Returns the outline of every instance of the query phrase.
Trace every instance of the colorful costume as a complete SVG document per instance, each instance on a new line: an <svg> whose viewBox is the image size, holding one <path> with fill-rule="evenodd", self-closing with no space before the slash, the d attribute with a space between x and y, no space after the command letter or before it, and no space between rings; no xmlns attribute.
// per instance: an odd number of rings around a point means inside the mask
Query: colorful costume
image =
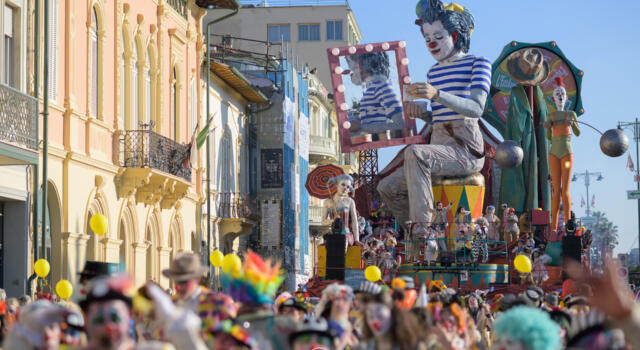
<svg viewBox="0 0 640 350"><path fill-rule="evenodd" d="M511 207L505 217L504 237L508 244L518 239L519 231L519 219L517 215L516 216L514 212Z"/></svg>
<svg viewBox="0 0 640 350"><path fill-rule="evenodd" d="M500 233L499 229L501 221L499 217L495 213L495 208L492 206L488 206L484 218L488 224L488 239L497 241L500 240Z"/></svg>
<svg viewBox="0 0 640 350"><path fill-rule="evenodd" d="M488 247L487 242L488 228L483 225L476 225L475 234L474 232L473 239L472 248L473 260L476 261L480 258L482 263L487 263L488 259Z"/></svg>

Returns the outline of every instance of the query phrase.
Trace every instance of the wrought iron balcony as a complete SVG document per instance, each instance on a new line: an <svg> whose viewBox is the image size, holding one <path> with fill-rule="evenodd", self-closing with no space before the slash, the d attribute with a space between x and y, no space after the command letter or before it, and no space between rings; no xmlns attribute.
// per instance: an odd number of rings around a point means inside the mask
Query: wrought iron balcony
<svg viewBox="0 0 640 350"><path fill-rule="evenodd" d="M36 130L38 120L36 112L37 104L36 99L20 91L6 85L0 83L0 142L6 143L37 152L38 148Z"/></svg>
<svg viewBox="0 0 640 350"><path fill-rule="evenodd" d="M260 215L257 200L246 193L224 192L222 193L218 193L216 199L217 217L224 219L248 219L253 221L259 219Z"/></svg>
<svg viewBox="0 0 640 350"><path fill-rule="evenodd" d="M309 223L314 226L322 226L323 224L324 217L326 213L326 209L324 207L320 206L309 206Z"/></svg>
<svg viewBox="0 0 640 350"><path fill-rule="evenodd" d="M167 3L179 14L184 18L187 19L187 0L167 0Z"/></svg>
<svg viewBox="0 0 640 350"><path fill-rule="evenodd" d="M153 132L147 126L142 130L124 131L119 138L119 157L118 161L121 168L116 176L116 182L119 198L126 198L130 196L135 196L136 202L148 205L159 203L163 209L168 209L176 205L187 193L191 185L191 169L187 159L188 147L163 136Z"/></svg>
<svg viewBox="0 0 640 350"><path fill-rule="evenodd" d="M188 147L168 138L146 129L138 130L124 131L119 140L120 146L120 166L127 168L153 168L161 171L181 178L189 182L191 181L191 170L190 166L183 166L187 157Z"/></svg>

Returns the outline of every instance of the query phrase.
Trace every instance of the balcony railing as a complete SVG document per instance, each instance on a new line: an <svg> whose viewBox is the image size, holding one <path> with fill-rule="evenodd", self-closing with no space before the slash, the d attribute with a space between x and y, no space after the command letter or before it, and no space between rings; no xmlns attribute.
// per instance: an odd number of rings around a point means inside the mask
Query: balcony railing
<svg viewBox="0 0 640 350"><path fill-rule="evenodd" d="M187 0L167 0L167 3L178 13L187 20Z"/></svg>
<svg viewBox="0 0 640 350"><path fill-rule="evenodd" d="M10 143L33 150L37 150L37 141L36 128L38 119L36 114L37 100L34 98L4 84L0 84L0 142L5 142Z"/></svg>
<svg viewBox="0 0 640 350"><path fill-rule="evenodd" d="M337 160L336 147L334 140L328 137L319 136L311 135L310 140L309 150L310 156L319 156L328 158L332 158L333 160Z"/></svg>
<svg viewBox="0 0 640 350"><path fill-rule="evenodd" d="M130 168L153 168L191 182L191 170L190 166L184 166L188 151L188 147L168 138L146 129L142 130L138 130L124 131L119 140L119 147L120 153L119 162L121 167Z"/></svg>
<svg viewBox="0 0 640 350"><path fill-rule="evenodd" d="M256 199L245 193L224 192L222 193L218 193L216 198L217 216L224 219L258 219L260 215L258 207L258 203Z"/></svg>

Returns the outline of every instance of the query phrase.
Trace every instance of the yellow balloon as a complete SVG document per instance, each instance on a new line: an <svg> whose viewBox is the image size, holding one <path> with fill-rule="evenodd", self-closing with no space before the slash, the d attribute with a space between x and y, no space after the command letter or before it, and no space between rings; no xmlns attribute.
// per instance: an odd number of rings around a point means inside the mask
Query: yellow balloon
<svg viewBox="0 0 640 350"><path fill-rule="evenodd" d="M525 255L518 255L514 260L514 265L515 269L521 273L530 273L532 270L532 264L530 258Z"/></svg>
<svg viewBox="0 0 640 350"><path fill-rule="evenodd" d="M222 261L222 268L223 272L232 274L234 277L238 277L240 274L242 263L239 257L233 253L225 255Z"/></svg>
<svg viewBox="0 0 640 350"><path fill-rule="evenodd" d="M108 223L107 219L104 215L100 214L94 214L90 219L89 223L90 227L94 233L101 236L104 235L107 231L108 227Z"/></svg>
<svg viewBox="0 0 640 350"><path fill-rule="evenodd" d="M73 292L73 287L71 283L67 280L60 280L56 285L56 292L59 297L65 300L68 300L71 296Z"/></svg>
<svg viewBox="0 0 640 350"><path fill-rule="evenodd" d="M209 258L210 262L214 267L218 268L222 266L224 255L218 250L216 250L211 253Z"/></svg>
<svg viewBox="0 0 640 350"><path fill-rule="evenodd" d="M380 280L382 275L380 269L376 266L370 266L365 269L365 277L368 281L372 282L376 282Z"/></svg>
<svg viewBox="0 0 640 350"><path fill-rule="evenodd" d="M44 278L49 274L50 270L50 265L48 261L44 259L40 259L35 262L34 268L35 272L39 277Z"/></svg>

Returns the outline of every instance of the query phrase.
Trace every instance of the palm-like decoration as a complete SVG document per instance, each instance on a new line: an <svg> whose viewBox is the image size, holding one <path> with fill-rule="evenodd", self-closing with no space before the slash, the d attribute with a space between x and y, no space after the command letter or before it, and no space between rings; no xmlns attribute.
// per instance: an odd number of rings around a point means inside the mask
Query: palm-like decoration
<svg viewBox="0 0 640 350"><path fill-rule="evenodd" d="M598 250L598 255L603 259L605 255L612 256L613 250L618 244L618 226L608 220L605 213L597 211L592 214L597 220L593 230L593 247Z"/></svg>

